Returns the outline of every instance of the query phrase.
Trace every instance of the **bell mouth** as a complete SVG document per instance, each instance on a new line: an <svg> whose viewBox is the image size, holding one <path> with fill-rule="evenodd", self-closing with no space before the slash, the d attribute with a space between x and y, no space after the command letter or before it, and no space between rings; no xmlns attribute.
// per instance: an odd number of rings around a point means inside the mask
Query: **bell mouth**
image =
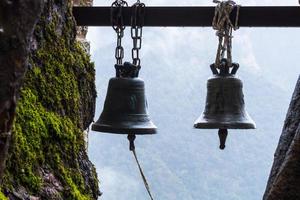
<svg viewBox="0 0 300 200"><path fill-rule="evenodd" d="M144 122L140 124L136 123L134 125L123 123L124 124L104 123L96 123L92 125L92 130L94 131L106 133L121 134L126 134L145 135L156 134L157 132L157 127L153 124L154 123L150 121L148 122Z"/></svg>
<svg viewBox="0 0 300 200"><path fill-rule="evenodd" d="M206 118L202 115L198 118L194 124L194 128L201 129L254 129L256 128L256 124L255 123L247 113L246 115L242 117L239 115L235 115L223 117L219 116L215 116L215 118Z"/></svg>
<svg viewBox="0 0 300 200"><path fill-rule="evenodd" d="M252 122L247 123L243 122L223 123L217 123L219 122L214 123L210 122L211 123L203 123L199 122L194 124L194 128L199 129L254 129L256 128L255 124L251 123Z"/></svg>
<svg viewBox="0 0 300 200"><path fill-rule="evenodd" d="M98 121L92 125L92 130L94 131L107 133L122 134L132 134L141 135L154 134L157 132L157 128L150 118L148 114L127 114L119 115L108 113L102 113Z"/></svg>

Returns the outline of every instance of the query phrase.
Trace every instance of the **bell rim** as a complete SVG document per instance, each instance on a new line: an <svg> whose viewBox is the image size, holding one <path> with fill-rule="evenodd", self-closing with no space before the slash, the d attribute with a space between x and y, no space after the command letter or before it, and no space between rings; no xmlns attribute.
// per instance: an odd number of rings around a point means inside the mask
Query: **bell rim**
<svg viewBox="0 0 300 200"><path fill-rule="evenodd" d="M197 122L194 124L194 128L199 129L256 129L256 124L254 122L248 121L250 122L232 122L228 123L212 122Z"/></svg>
<svg viewBox="0 0 300 200"><path fill-rule="evenodd" d="M194 123L194 128L199 129L256 129L256 125L255 121L251 118L248 112L244 112L241 118L236 116L241 116L239 115L223 115L217 116L217 114L215 118L207 118L205 114L203 112L201 115ZM230 119L232 120L227 120Z"/></svg>
<svg viewBox="0 0 300 200"><path fill-rule="evenodd" d="M110 125L100 124L93 124L92 126L92 130L98 132L104 133L119 134L123 135L127 134L146 135L150 135L157 134L157 128L156 126L152 124L151 127L147 128L142 128L122 127L118 127Z"/></svg>

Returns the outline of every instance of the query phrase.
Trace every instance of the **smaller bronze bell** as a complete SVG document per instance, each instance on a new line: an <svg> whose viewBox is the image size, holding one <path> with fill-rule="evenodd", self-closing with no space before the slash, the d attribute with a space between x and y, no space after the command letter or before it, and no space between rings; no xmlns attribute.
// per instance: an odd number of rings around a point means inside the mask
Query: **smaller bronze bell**
<svg viewBox="0 0 300 200"><path fill-rule="evenodd" d="M139 69L134 65L130 63L125 62L124 65L116 65L117 77L110 79L108 87L107 94L105 101L104 107L101 115L97 122L92 125L92 130L100 132L105 132L112 133L133 135L150 134L155 134L157 129L151 120L147 112L147 103L145 95L145 87L144 82L141 78L137 78Z"/></svg>
<svg viewBox="0 0 300 200"><path fill-rule="evenodd" d="M236 77L235 74L237 72L239 65L234 63L233 68L231 72L229 72L229 68L227 65L227 60L223 58L221 67L219 72L213 64L211 67L214 76L209 79L207 85L207 94L205 110L204 111L194 124L194 127L200 129L219 129L220 145L220 149L224 149L227 135L228 134L227 129L254 129L256 125L249 115L245 109L244 95L242 89L243 85L241 80Z"/></svg>

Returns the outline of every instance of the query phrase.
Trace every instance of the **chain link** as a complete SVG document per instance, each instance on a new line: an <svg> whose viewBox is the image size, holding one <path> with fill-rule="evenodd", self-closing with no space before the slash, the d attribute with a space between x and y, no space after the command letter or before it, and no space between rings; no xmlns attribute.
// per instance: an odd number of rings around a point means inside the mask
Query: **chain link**
<svg viewBox="0 0 300 200"><path fill-rule="evenodd" d="M139 67L140 67L141 62L139 53L141 49L142 43L142 38L144 21L145 9L145 5L144 3L140 3L140 1L138 0L132 7L131 27L131 36L133 41L132 56L133 64Z"/></svg>
<svg viewBox="0 0 300 200"><path fill-rule="evenodd" d="M127 7L128 5L128 3L126 1L122 0L117 0L113 2L111 6L111 20L112 26L115 31L117 34L117 46L115 50L115 54L116 62L117 65L122 65L123 63L124 53L124 49L122 46L122 39L124 35L125 25L124 27L123 11L123 7Z"/></svg>

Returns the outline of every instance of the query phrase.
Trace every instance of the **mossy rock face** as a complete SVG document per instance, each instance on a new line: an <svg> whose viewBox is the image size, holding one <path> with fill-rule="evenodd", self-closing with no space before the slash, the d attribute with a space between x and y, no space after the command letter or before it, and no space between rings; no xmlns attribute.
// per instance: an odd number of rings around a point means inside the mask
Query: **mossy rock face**
<svg viewBox="0 0 300 200"><path fill-rule="evenodd" d="M80 44L75 41L76 28L71 13L71 7L69 1L57 0L49 0L46 4L41 19L36 28L32 41L30 64L25 78L18 105L16 118L6 172L2 187L3 193L11 199L38 197L42 199L84 200L95 199L99 196L97 176L94 167L88 159L85 148L84 134L83 130L87 129L94 116L96 92L95 87L95 75L94 66L90 61L89 57Z"/></svg>

